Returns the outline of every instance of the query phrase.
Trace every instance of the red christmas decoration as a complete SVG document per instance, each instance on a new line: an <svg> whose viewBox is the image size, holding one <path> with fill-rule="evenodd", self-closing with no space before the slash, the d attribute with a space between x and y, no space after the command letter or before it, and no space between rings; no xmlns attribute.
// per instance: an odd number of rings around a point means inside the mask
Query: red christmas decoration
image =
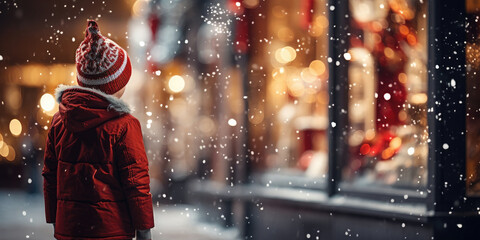
<svg viewBox="0 0 480 240"><path fill-rule="evenodd" d="M229 0L227 3L227 7L236 17L234 22L235 26L234 31L234 48L237 53L246 53L248 49L248 23L249 25L247 14L248 14L245 9L241 0Z"/></svg>
<svg viewBox="0 0 480 240"><path fill-rule="evenodd" d="M150 28L151 32L151 38L152 42L155 42L157 35L158 30L161 23L160 17L156 14L155 13L151 13L148 18L148 24Z"/></svg>
<svg viewBox="0 0 480 240"><path fill-rule="evenodd" d="M313 18L314 2L314 0L302 0L301 5L301 13L300 26L304 29L309 29L311 26Z"/></svg>
<svg viewBox="0 0 480 240"><path fill-rule="evenodd" d="M227 3L227 9L231 12L238 16L244 13L244 8L241 0L229 0Z"/></svg>
<svg viewBox="0 0 480 240"><path fill-rule="evenodd" d="M244 17L240 19L235 21L235 37L234 42L235 50L239 53L246 53L248 49L248 25L247 18L245 15Z"/></svg>
<svg viewBox="0 0 480 240"><path fill-rule="evenodd" d="M391 147L389 142L397 136L389 129L406 123L399 116L404 107L407 97L407 91L405 85L399 79L399 75L405 72L405 67L408 57L402 47L404 44L413 45L417 44L417 37L408 25L410 21L405 17L402 22L397 20L403 17L402 10L391 9L385 22L375 21L364 23L354 22L359 29L365 29L374 34L375 39L378 39L373 47L364 46L363 37L351 37L351 47L363 47L369 49L375 62L377 77L377 92L378 96L376 100L376 137L368 142L366 139L356 152L360 155L374 157L380 160L390 160L398 151L400 146ZM363 35L362 31L358 32Z"/></svg>

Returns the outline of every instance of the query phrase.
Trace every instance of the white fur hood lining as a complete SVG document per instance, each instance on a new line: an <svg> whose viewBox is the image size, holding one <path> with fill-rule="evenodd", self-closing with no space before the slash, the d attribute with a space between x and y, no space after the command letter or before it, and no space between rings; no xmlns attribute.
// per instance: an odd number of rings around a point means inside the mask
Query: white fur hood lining
<svg viewBox="0 0 480 240"><path fill-rule="evenodd" d="M112 95L107 94L101 91L96 89L70 85L60 85L56 88L55 93L55 97L58 103L60 103L62 98L63 93L68 90L74 89L78 89L92 92L101 96L107 100L110 103L107 109L109 110L112 109L120 113L131 113L133 112L129 105L122 100Z"/></svg>

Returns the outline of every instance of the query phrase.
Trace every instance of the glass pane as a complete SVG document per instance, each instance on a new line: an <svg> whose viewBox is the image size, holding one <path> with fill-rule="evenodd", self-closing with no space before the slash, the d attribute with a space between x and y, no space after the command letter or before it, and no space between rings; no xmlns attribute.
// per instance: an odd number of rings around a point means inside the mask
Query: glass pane
<svg viewBox="0 0 480 240"><path fill-rule="evenodd" d="M262 138L265 142L265 150L266 160L262 167L263 176L266 181L273 184L299 185L303 187L313 187L322 185L327 171L327 151L328 147L326 133L328 123L327 108L328 104L327 81L328 77L327 60L328 25L329 25L326 6L327 0L303 1L294 1L285 0L269 2L267 10L267 37L263 39L253 39L253 42L263 42L265 51L259 51L254 54L252 62L261 58L259 66L266 66L266 74L265 95L260 99L251 99L249 120L254 126L259 126L255 137ZM256 66L255 62L252 67Z"/></svg>
<svg viewBox="0 0 480 240"><path fill-rule="evenodd" d="M428 137L426 116L427 92L427 56L426 5L425 1L389 0L350 1L350 49L342 56L349 60L348 73L349 88L348 93L348 111L349 131L348 135L349 155L342 172L344 181L358 186L367 185L414 187L426 186L427 172Z"/></svg>
<svg viewBox="0 0 480 240"><path fill-rule="evenodd" d="M467 102L467 117L466 121L467 135L467 150L466 154L467 160L467 193L470 195L480 195L480 126L479 122L480 114L480 83L478 74L480 73L480 22L480 1L466 0L467 14L467 26L466 30L467 34L466 58L467 64L466 72L467 78Z"/></svg>

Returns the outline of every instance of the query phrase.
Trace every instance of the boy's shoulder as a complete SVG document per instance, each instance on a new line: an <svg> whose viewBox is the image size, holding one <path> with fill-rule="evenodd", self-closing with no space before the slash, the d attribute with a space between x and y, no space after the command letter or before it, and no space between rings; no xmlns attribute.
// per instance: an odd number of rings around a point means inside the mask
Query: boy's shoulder
<svg viewBox="0 0 480 240"><path fill-rule="evenodd" d="M138 121L138 119L131 114L129 113L124 113L122 114L118 117L111 120L112 121L128 122L131 121Z"/></svg>
<svg viewBox="0 0 480 240"><path fill-rule="evenodd" d="M131 114L129 113L125 113L116 118L110 119L110 120L103 124L103 128L108 132L111 134L122 134L126 129L127 128L132 125L136 125L140 126L140 123L138 119Z"/></svg>

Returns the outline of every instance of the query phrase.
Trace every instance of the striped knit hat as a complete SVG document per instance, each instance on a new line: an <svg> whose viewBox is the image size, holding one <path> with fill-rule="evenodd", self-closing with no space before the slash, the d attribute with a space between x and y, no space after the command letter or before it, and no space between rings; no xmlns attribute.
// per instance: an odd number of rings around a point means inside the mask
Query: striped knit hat
<svg viewBox="0 0 480 240"><path fill-rule="evenodd" d="M94 20L88 20L85 39L81 43L76 52L77 81L80 86L98 89L108 94L112 94L123 88L128 82L132 72L130 60L125 50L123 49L111 40L101 35L98 25Z"/></svg>

